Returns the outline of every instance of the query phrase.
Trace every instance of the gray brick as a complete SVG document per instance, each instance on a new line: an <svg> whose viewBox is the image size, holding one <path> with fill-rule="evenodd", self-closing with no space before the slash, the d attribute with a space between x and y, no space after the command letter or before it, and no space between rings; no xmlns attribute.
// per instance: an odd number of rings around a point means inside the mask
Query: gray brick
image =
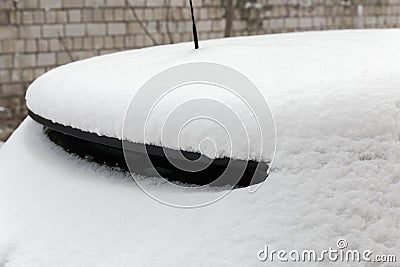
<svg viewBox="0 0 400 267"><path fill-rule="evenodd" d="M96 37L92 38L95 40L93 40L94 44L94 48L96 49L100 49L104 47L104 38L100 37Z"/></svg>
<svg viewBox="0 0 400 267"><path fill-rule="evenodd" d="M12 53L23 52L24 50L24 44L23 40L20 40L10 39L8 40L4 40L2 46L2 51L5 53Z"/></svg>
<svg viewBox="0 0 400 267"><path fill-rule="evenodd" d="M142 10L142 13L144 13L144 15L141 15L140 12L137 12L139 17L140 18L144 21L152 21L154 20L153 16L153 12L151 8L149 8Z"/></svg>
<svg viewBox="0 0 400 267"><path fill-rule="evenodd" d="M298 26L298 19L296 18L286 18L285 21L285 26L289 28L297 28Z"/></svg>
<svg viewBox="0 0 400 267"><path fill-rule="evenodd" d="M377 22L376 17L370 16L369 16L365 18L365 23L369 26L374 26L376 23Z"/></svg>
<svg viewBox="0 0 400 267"><path fill-rule="evenodd" d="M21 73L22 73L21 69L13 69L11 72L11 82L21 82ZM8 96L10 96L9 94Z"/></svg>
<svg viewBox="0 0 400 267"><path fill-rule="evenodd" d="M105 35L106 33L106 26L105 24L101 24L95 23L97 24L92 23L88 23L90 24L87 24L87 31L88 35L94 36L99 35Z"/></svg>
<svg viewBox="0 0 400 267"><path fill-rule="evenodd" d="M10 24L18 25L22 23L22 16L21 12L13 9L9 12L9 16Z"/></svg>
<svg viewBox="0 0 400 267"><path fill-rule="evenodd" d="M146 6L151 7L157 7L164 6L165 3L164 0L147 0L146 2Z"/></svg>
<svg viewBox="0 0 400 267"><path fill-rule="evenodd" d="M212 30L215 31L221 31L225 29L225 20L216 20L212 22Z"/></svg>
<svg viewBox="0 0 400 267"><path fill-rule="evenodd" d="M184 1L186 0L170 0L170 5L173 6L184 6Z"/></svg>
<svg viewBox="0 0 400 267"><path fill-rule="evenodd" d="M22 14L22 18L23 24L32 24L34 22L33 17L33 12L29 11L24 11Z"/></svg>
<svg viewBox="0 0 400 267"><path fill-rule="evenodd" d="M44 12L42 11L34 11L33 16L33 22L36 24L43 24L44 22Z"/></svg>
<svg viewBox="0 0 400 267"><path fill-rule="evenodd" d="M57 11L56 16L56 22L59 23L63 23L63 24L68 22L68 20L67 11Z"/></svg>
<svg viewBox="0 0 400 267"><path fill-rule="evenodd" d="M115 49L106 49L108 50L104 50L100 51L100 55L104 55L113 53L119 51Z"/></svg>
<svg viewBox="0 0 400 267"><path fill-rule="evenodd" d="M93 21L93 9L84 9L83 8L82 13L83 22L89 22Z"/></svg>
<svg viewBox="0 0 400 267"><path fill-rule="evenodd" d="M12 68L12 56L10 55L1 55L0 53L0 69L8 69Z"/></svg>
<svg viewBox="0 0 400 267"><path fill-rule="evenodd" d="M107 28L108 34L113 35L122 35L127 33L127 27L125 23L109 23L107 26Z"/></svg>
<svg viewBox="0 0 400 267"><path fill-rule="evenodd" d="M20 9L34 9L39 7L38 0L23 0L21 1L17 1L17 7Z"/></svg>
<svg viewBox="0 0 400 267"><path fill-rule="evenodd" d="M161 8L155 8L151 9L153 10L153 19L158 20L165 20L166 15L166 11L165 7ZM200 19L198 16L197 19Z"/></svg>
<svg viewBox="0 0 400 267"><path fill-rule="evenodd" d="M272 29L281 29L283 26L283 19L281 18L274 18L270 20L270 24Z"/></svg>
<svg viewBox="0 0 400 267"><path fill-rule="evenodd" d="M113 37L108 36L106 37L105 38L104 43L104 47L107 48L111 48L109 49L113 48L114 40L113 42Z"/></svg>
<svg viewBox="0 0 400 267"><path fill-rule="evenodd" d="M150 33L154 33L158 32L157 22L148 22L147 25L147 29Z"/></svg>
<svg viewBox="0 0 400 267"><path fill-rule="evenodd" d="M12 8L13 6L13 0L1 0L0 3L0 10L8 10Z"/></svg>
<svg viewBox="0 0 400 267"><path fill-rule="evenodd" d="M233 21L233 29L238 30L242 30L246 28L247 26L246 22L242 21ZM185 30L182 32L186 32L190 31L190 23L187 23L186 26Z"/></svg>
<svg viewBox="0 0 400 267"><path fill-rule="evenodd" d="M33 26L22 26L20 29L20 37L23 38L37 38L41 37L41 30L40 26L36 26L37 25Z"/></svg>
<svg viewBox="0 0 400 267"><path fill-rule="evenodd" d="M128 0L129 4L129 6L136 7L144 7L146 3L147 0Z"/></svg>
<svg viewBox="0 0 400 267"><path fill-rule="evenodd" d="M0 80L2 83L6 83L11 81L11 75L9 70L0 70Z"/></svg>
<svg viewBox="0 0 400 267"><path fill-rule="evenodd" d="M315 28L320 29L321 29L325 28L326 24L326 19L323 17L315 17L313 23L315 27Z"/></svg>
<svg viewBox="0 0 400 267"><path fill-rule="evenodd" d="M117 48L123 48L124 46L124 40L123 36L116 36L114 39L114 47Z"/></svg>
<svg viewBox="0 0 400 267"><path fill-rule="evenodd" d="M14 66L15 68L19 68L34 67L36 63L36 59L34 54L22 54L18 55L15 55L14 58Z"/></svg>
<svg viewBox="0 0 400 267"><path fill-rule="evenodd" d="M124 15L124 10L122 9L114 9L114 20L117 21L123 21L125 20Z"/></svg>
<svg viewBox="0 0 400 267"><path fill-rule="evenodd" d="M57 60L57 65L61 65L71 62L71 60L67 52L59 52L61 53L57 53L57 57L56 62Z"/></svg>
<svg viewBox="0 0 400 267"><path fill-rule="evenodd" d="M62 1L60 0L40 0L40 7L46 9L61 8L62 6Z"/></svg>
<svg viewBox="0 0 400 267"><path fill-rule="evenodd" d="M49 49L48 41L46 40L41 39L37 41L37 45L38 51L43 52L47 52Z"/></svg>
<svg viewBox="0 0 400 267"><path fill-rule="evenodd" d="M74 50L81 50L83 47L83 42L82 38L73 38L73 46Z"/></svg>
<svg viewBox="0 0 400 267"><path fill-rule="evenodd" d="M4 39L8 39L17 38L18 33L17 28L18 27L12 26L0 26L0 40Z"/></svg>
<svg viewBox="0 0 400 267"><path fill-rule="evenodd" d="M209 32L212 28L212 21L210 20L202 20L195 24L197 24L198 31L207 32Z"/></svg>
<svg viewBox="0 0 400 267"><path fill-rule="evenodd" d="M299 26L302 28L308 28L312 27L313 24L312 19L313 18L300 18L299 22Z"/></svg>
<svg viewBox="0 0 400 267"><path fill-rule="evenodd" d="M84 59L92 57L96 55L94 51L82 51L78 52L74 52L74 57L78 59Z"/></svg>
<svg viewBox="0 0 400 267"><path fill-rule="evenodd" d="M114 19L114 14L113 10L109 9L105 9L107 10L104 10L104 20L107 21L113 21Z"/></svg>
<svg viewBox="0 0 400 267"><path fill-rule="evenodd" d="M35 52L37 49L36 41L34 40L25 40L25 51L28 52Z"/></svg>
<svg viewBox="0 0 400 267"><path fill-rule="evenodd" d="M129 9L125 9L124 12L125 14L124 15L125 21L131 22L129 21L134 21L135 19L131 10L128 8Z"/></svg>
<svg viewBox="0 0 400 267"><path fill-rule="evenodd" d="M128 33L136 34L137 33L141 33L143 31L139 24L140 23L134 22L133 23L129 23L128 26Z"/></svg>
<svg viewBox="0 0 400 267"><path fill-rule="evenodd" d="M54 53L40 53L39 55L38 53L38 57L37 64L39 66L53 66L56 62L56 58Z"/></svg>
<svg viewBox="0 0 400 267"><path fill-rule="evenodd" d="M84 6L84 0L66 0L68 1L63 1L62 3L64 8L80 8Z"/></svg>
<svg viewBox="0 0 400 267"><path fill-rule="evenodd" d="M2 87L2 92L4 97L19 96L20 96L24 95L25 91L23 85L20 83L15 83L13 84L3 84Z"/></svg>
<svg viewBox="0 0 400 267"><path fill-rule="evenodd" d="M136 40L135 36L129 35L127 37L126 35L124 39L125 47L128 48L134 48L136 45Z"/></svg>
<svg viewBox="0 0 400 267"><path fill-rule="evenodd" d="M125 6L125 0L106 0L106 6L111 7L121 7Z"/></svg>
<svg viewBox="0 0 400 267"><path fill-rule="evenodd" d="M83 0L81 1L85 1L85 6L88 7L101 7L105 6L105 1L103 0Z"/></svg>
<svg viewBox="0 0 400 267"><path fill-rule="evenodd" d="M83 24L69 24L67 25L66 26L66 36L84 36L85 34L85 25Z"/></svg>
<svg viewBox="0 0 400 267"><path fill-rule="evenodd" d="M49 41L49 45L50 51L54 52L55 51L59 51L61 48L60 44L60 40L58 39L52 39L50 40Z"/></svg>
<svg viewBox="0 0 400 267"><path fill-rule="evenodd" d="M0 25L8 25L10 23L10 19L9 12L8 10L0 10Z"/></svg>
<svg viewBox="0 0 400 267"><path fill-rule="evenodd" d="M33 81L35 77L34 78L34 73L32 69L25 69L23 70L22 71L22 77L21 77L24 82L29 82Z"/></svg>
<svg viewBox="0 0 400 267"><path fill-rule="evenodd" d="M72 48L72 44L73 38L65 37L66 38L61 38L60 41L63 47L66 47L66 50L68 47L68 49Z"/></svg>
<svg viewBox="0 0 400 267"><path fill-rule="evenodd" d="M69 22L80 22L81 20L81 11L77 9L75 10L69 10L68 13L68 18Z"/></svg>
<svg viewBox="0 0 400 267"><path fill-rule="evenodd" d="M37 77L38 77L45 73L46 69L45 71L45 68L35 68L34 71L34 76Z"/></svg>
<svg viewBox="0 0 400 267"><path fill-rule="evenodd" d="M56 11L49 11L45 13L45 20L47 24L54 24L56 21Z"/></svg>
<svg viewBox="0 0 400 267"><path fill-rule="evenodd" d="M42 25L43 36L46 37L54 37L63 36L63 26L61 25L44 25L43 27Z"/></svg>
<svg viewBox="0 0 400 267"><path fill-rule="evenodd" d="M91 37L87 37L83 39L83 49L88 50L92 50L93 46L93 41Z"/></svg>

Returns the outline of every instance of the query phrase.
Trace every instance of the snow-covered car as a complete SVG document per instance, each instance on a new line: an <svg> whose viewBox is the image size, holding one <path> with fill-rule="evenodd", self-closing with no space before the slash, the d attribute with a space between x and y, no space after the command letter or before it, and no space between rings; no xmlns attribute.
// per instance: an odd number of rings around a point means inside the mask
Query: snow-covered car
<svg viewBox="0 0 400 267"><path fill-rule="evenodd" d="M191 42L123 52L89 59L59 67L37 79L27 91L27 107L35 114L54 122L98 135L123 139L124 114L137 89L153 76L172 66L195 62L207 62L225 65L245 75L260 89L273 115L276 129L276 150L268 179L252 194L248 187L231 190L225 197L225 188L204 187L199 191L186 191L154 178L138 175L134 178L162 197L169 199L184 199L189 202L219 197L223 192L224 198L205 207L193 209L180 209L161 204L144 193L128 172L91 161L67 152L50 140L39 123L28 117L0 149L0 266L253 266L266 263L260 260L260 251L267 245L270 250L297 250L312 249L320 251L337 246L337 240L345 241L346 248L372 251L374 255L384 254L397 255L400 249L400 30L347 30L339 31L296 33L234 38L204 41L199 50L193 50ZM175 147L155 134L151 142L191 152L202 128L210 135L213 129L199 125L196 131L188 132L182 143ZM262 152L259 156L265 161L272 160ZM260 145L256 140L249 147L255 149ZM239 151L234 157L243 158ZM215 158L224 154L221 149Z"/></svg>

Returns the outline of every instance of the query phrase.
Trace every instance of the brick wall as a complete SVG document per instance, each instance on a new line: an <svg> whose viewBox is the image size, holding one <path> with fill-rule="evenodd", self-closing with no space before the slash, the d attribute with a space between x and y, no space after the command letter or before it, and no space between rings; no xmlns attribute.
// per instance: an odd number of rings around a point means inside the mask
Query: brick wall
<svg viewBox="0 0 400 267"><path fill-rule="evenodd" d="M130 0L130 6L123 0L0 0L0 140L5 140L26 115L24 97L27 86L38 76L56 66L80 59L127 49L131 49L166 43L188 41L192 39L190 15L188 7L188 0ZM353 28L363 28L398 27L400 23L400 0L194 0L198 31L200 39L218 38L227 35L233 36L296 31ZM144 33L141 23L145 26L149 34ZM226 19L226 14L231 14L231 19ZM232 1L232 9L227 8Z"/></svg>

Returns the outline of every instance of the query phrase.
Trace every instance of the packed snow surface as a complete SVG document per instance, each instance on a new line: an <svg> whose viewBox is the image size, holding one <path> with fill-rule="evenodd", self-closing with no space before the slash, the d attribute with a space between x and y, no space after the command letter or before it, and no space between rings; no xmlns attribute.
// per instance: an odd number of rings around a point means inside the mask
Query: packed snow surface
<svg viewBox="0 0 400 267"><path fill-rule="evenodd" d="M263 186L253 195L246 188L235 190L214 204L199 209L177 209L160 204L143 193L127 174L88 162L68 154L47 140L40 125L27 118L0 151L0 264L8 267L21 266L255 266L268 264L257 261L257 252L268 245L270 249L312 249L321 250L335 247L338 238L345 238L351 249L370 250L377 254L399 254L400 248L400 49L400 30L378 30L374 31L341 31L274 35L203 42L200 52L190 51L191 43L123 53L72 64L50 72L34 83L28 96L28 105L36 113L98 134L117 135L121 122L116 120L124 107L114 103L113 93L126 98L132 96L125 83L137 85L170 64L191 60L208 60L229 64L247 75L262 87L275 117L277 132L277 152L272 172ZM138 177L165 195L209 196L220 193L218 188L188 193L157 182L148 177ZM142 63L132 72L126 70L133 60ZM150 64L144 59L156 57L160 64ZM92 103L93 87L94 79L98 93ZM58 101L68 102L68 109L59 105ZM87 101L82 106L81 97Z"/></svg>

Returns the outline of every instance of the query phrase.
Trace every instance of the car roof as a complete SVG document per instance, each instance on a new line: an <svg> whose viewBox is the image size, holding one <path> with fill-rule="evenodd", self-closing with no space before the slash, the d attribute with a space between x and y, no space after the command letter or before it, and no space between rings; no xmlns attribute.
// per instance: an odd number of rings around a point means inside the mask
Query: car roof
<svg viewBox="0 0 400 267"><path fill-rule="evenodd" d="M55 69L38 78L29 88L26 96L28 108L36 114L58 123L102 136L159 145L168 148L198 152L197 145L204 132L215 139L221 137L212 126L204 124L195 125L179 145L163 137L160 130L154 130L162 127L169 110L173 109L171 99L166 101L165 108L161 108L153 113L153 131L146 136L145 141L136 136L134 131L123 136L125 115L133 97L142 85L153 76L173 66L191 62L208 62L222 64L238 71L250 79L257 87L265 98L277 120L285 120L292 116L310 126L294 129L284 129L302 135L313 129L318 135L341 131L346 135L348 127L355 127L354 122L347 124L342 119L347 113L346 108L356 108L360 113L367 112L365 105L353 105L361 100L360 96L375 98L377 87L371 86L384 77L397 75L399 30L350 30L344 31L313 32L242 37L204 41L200 50L194 50L191 43L176 44L122 52L93 58L65 65ZM222 149L216 155L226 155L229 145L225 140L217 147ZM192 90L210 96L212 90L217 94L217 90L199 86L199 90ZM250 142L251 152L258 149L260 141L255 139ZM271 160L270 149L262 152L261 159ZM241 150L232 157L244 159L247 154ZM174 98L191 98L190 93L183 92ZM341 108L331 106L334 100ZM257 159L257 155L253 152L250 159ZM227 100L233 107L238 105L232 101ZM256 131L249 126L251 134ZM392 90L388 87L378 90ZM362 127L363 121L357 126ZM315 110L318 116L314 116Z"/></svg>

